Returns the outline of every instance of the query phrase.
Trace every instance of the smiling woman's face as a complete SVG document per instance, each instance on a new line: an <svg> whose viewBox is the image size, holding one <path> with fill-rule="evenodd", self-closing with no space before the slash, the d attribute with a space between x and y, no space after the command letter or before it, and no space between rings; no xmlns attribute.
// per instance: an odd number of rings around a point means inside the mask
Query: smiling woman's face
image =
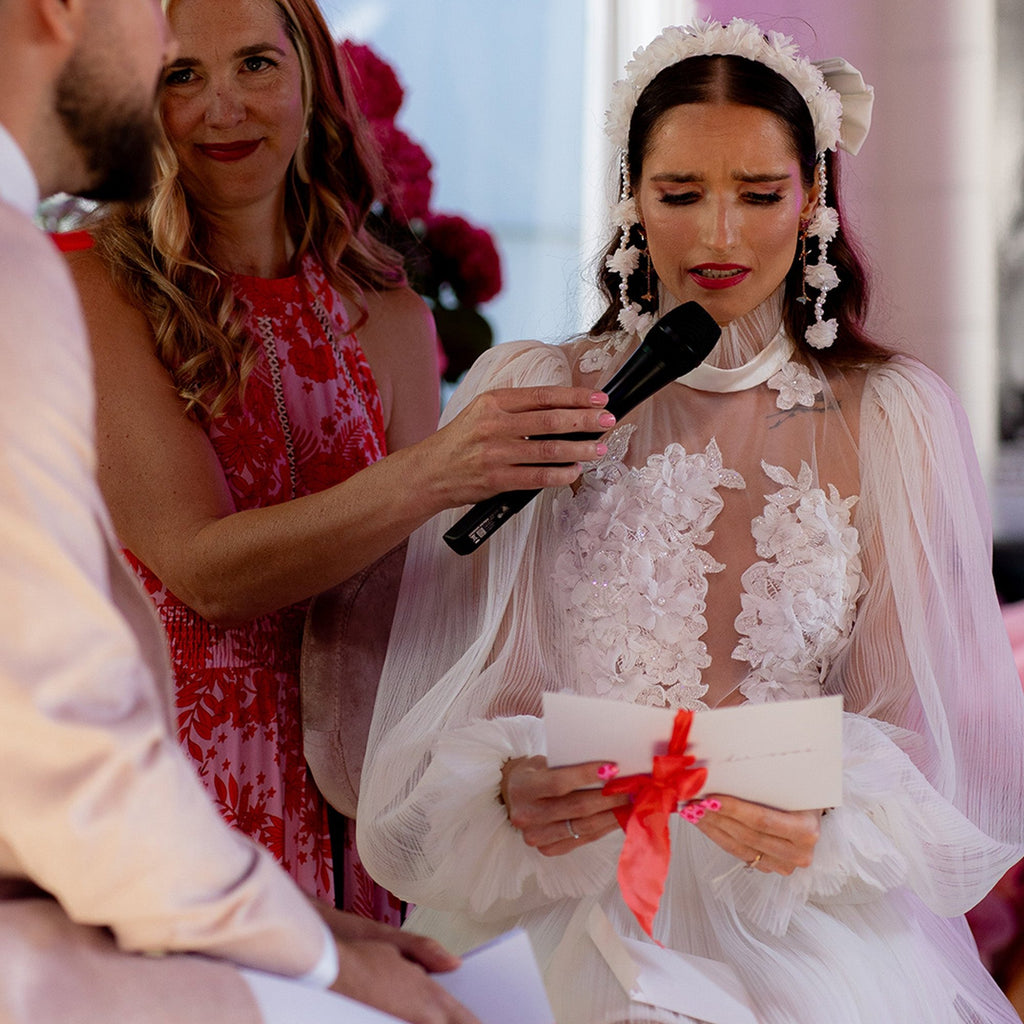
<svg viewBox="0 0 1024 1024"><path fill-rule="evenodd" d="M696 300L722 325L750 312L783 282L794 259L801 221L811 216L818 190L804 188L796 155L784 125L774 114L759 108L730 104L699 104L673 106L658 119L650 134L636 191L637 203L652 262L660 280L679 302Z"/></svg>
<svg viewBox="0 0 1024 1024"><path fill-rule="evenodd" d="M161 110L165 132L178 157L182 183L198 207L219 214L273 197L282 203L287 172L305 129L300 61L285 29L282 13L272 0L175 0L167 14L178 45L178 57L166 69Z"/></svg>

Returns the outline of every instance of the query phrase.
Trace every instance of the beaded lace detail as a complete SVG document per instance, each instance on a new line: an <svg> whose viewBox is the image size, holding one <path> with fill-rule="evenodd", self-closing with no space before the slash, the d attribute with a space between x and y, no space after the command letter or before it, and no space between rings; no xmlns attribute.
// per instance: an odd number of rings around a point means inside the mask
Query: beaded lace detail
<svg viewBox="0 0 1024 1024"><path fill-rule="evenodd" d="M632 470L623 463L635 428L625 424L608 435L608 454L586 466L576 495L558 498L555 509L563 534L552 580L557 602L577 643L579 675L595 692L650 705L700 709L708 689L701 677L711 658L703 640L708 576L725 568L704 549L713 537L711 526L725 504L719 489L747 487L739 472L726 468L714 438L703 453L689 454L676 442ZM763 512L750 523L758 560L742 573L741 611L734 623L739 640L731 656L750 665L739 691L752 702L817 696L820 680L849 637L863 583L858 535L849 515L858 498L841 496L834 485L816 486L811 468L803 461L796 479L788 469L761 461L764 474L781 489L766 495ZM800 361L789 358L795 349L782 328L782 288L753 311L728 325L708 361L679 383L702 391L731 392L764 386L776 394L777 409L814 408L822 399L825 384ZM621 332L597 340L579 356L581 373L607 362L630 338Z"/></svg>
<svg viewBox="0 0 1024 1024"><path fill-rule="evenodd" d="M713 537L712 524L724 505L718 489L746 487L740 474L723 466L721 452L713 439L703 453L689 454L675 442L635 470L622 465L632 428L624 427L609 438L609 454L589 466L577 495L557 500L554 512L563 534L552 580L557 602L577 642L580 674L599 696L613 693L636 703L694 710L705 707L702 672L711 662L704 640L707 575L724 569L704 548ZM763 513L750 524L759 560L743 572L742 610L735 623L740 640L732 656L752 666L739 690L749 700L758 702L818 696L819 682L852 630L856 602L863 588L858 534L849 517L857 497L842 498L835 486L815 487L810 467L802 462L798 478L783 468L762 462L765 474L781 488L768 496Z"/></svg>
<svg viewBox="0 0 1024 1024"><path fill-rule="evenodd" d="M585 473L577 496L557 499L555 513L563 534L553 573L554 589L566 621L578 642L580 678L590 680L598 696L625 689L624 698L640 704L691 709L702 708L707 689L700 672L711 663L702 637L708 625L704 616L708 574L725 568L703 549L713 535L710 528L724 504L717 488L744 488L740 474L724 468L717 444L713 439L703 453L688 454L679 444L670 444L663 454L651 454L645 466L631 471L622 464L620 452L611 453Z"/></svg>
<svg viewBox="0 0 1024 1024"><path fill-rule="evenodd" d="M852 630L856 601L863 589L858 532L850 523L850 511L858 498L841 498L836 488L813 487L810 467L802 462L798 479L783 468L761 462L766 474L782 488L769 496L763 514L752 521L757 554L763 558L743 572L742 610L735 623L742 637L732 656L750 663L752 670L739 689L752 702L817 696L820 681Z"/></svg>

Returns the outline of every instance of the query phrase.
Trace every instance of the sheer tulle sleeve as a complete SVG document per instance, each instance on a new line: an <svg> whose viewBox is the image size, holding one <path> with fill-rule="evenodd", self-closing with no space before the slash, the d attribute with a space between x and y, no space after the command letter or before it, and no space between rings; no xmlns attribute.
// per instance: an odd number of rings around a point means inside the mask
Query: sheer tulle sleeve
<svg viewBox="0 0 1024 1024"><path fill-rule="evenodd" d="M901 885L911 888L933 912L943 916L960 915L979 901L1008 867L1024 854L1024 697L993 586L987 500L964 413L941 380L919 365L901 360L872 371L864 394L860 431L861 495L857 516L868 588L860 603L850 643L825 680L824 689L844 696L844 804L825 817L813 867L784 878L745 872L718 881L719 895L774 932L784 929L793 910L802 902L862 902Z"/></svg>
<svg viewBox="0 0 1024 1024"><path fill-rule="evenodd" d="M364 763L357 823L360 857L377 880L405 900L467 911L482 920L546 903L558 895L578 896L603 887L613 874L620 840L614 835L562 857L548 858L529 848L509 822L499 799L500 768L507 759L544 753L539 694L559 677L560 645L552 635L554 617L546 613L542 588L530 585L545 532L537 529L537 518L550 514L549 495L541 495L508 521L474 555L457 556L442 542L442 534L464 510L454 510L431 521L412 536ZM534 343L506 343L491 350L475 365L446 408L444 422L456 415L476 393L492 387L570 383L570 370L562 350Z"/></svg>

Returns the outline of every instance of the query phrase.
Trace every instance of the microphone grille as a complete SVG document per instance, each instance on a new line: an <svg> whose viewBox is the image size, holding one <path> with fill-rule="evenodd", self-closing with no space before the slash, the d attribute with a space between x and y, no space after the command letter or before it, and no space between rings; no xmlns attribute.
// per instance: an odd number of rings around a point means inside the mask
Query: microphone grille
<svg viewBox="0 0 1024 1024"><path fill-rule="evenodd" d="M716 345L722 330L708 312L695 301L689 301L669 311L652 326L645 338L644 345L652 348L671 370L672 376L679 376L689 372L702 362Z"/></svg>

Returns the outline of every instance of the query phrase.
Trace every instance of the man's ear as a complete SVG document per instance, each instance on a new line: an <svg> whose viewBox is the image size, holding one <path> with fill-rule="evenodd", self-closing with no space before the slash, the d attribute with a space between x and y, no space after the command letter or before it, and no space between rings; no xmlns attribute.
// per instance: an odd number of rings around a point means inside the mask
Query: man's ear
<svg viewBox="0 0 1024 1024"><path fill-rule="evenodd" d="M29 0L35 12L37 28L42 36L70 48L74 47L80 37L90 0Z"/></svg>

